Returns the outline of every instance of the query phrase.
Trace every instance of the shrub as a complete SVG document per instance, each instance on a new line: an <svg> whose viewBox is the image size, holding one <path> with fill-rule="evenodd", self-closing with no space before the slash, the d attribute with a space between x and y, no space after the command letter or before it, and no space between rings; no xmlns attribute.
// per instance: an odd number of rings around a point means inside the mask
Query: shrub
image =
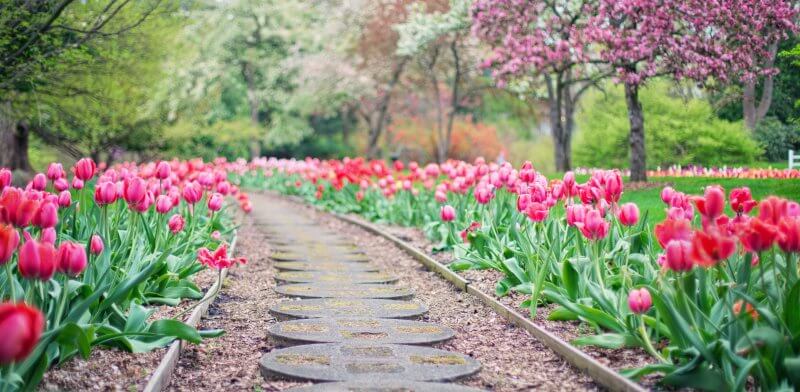
<svg viewBox="0 0 800 392"><path fill-rule="evenodd" d="M670 84L664 81L656 81L640 91L645 116L646 146L649 167L677 164L700 164L710 166L729 164L741 165L752 162L761 152L759 146L747 133L740 122L729 122L715 117L709 104L701 99L682 99L670 95ZM629 126L622 88L615 85L608 86L606 94L592 93L583 102L583 108L577 117L578 128L574 150L574 159L577 166L604 167L627 167L629 162Z"/></svg>
<svg viewBox="0 0 800 392"><path fill-rule="evenodd" d="M800 131L796 125L792 124L784 124L775 118L771 117L765 119L759 123L754 132L754 138L764 150L764 158L771 162L778 162L786 160L788 150L800 151Z"/></svg>

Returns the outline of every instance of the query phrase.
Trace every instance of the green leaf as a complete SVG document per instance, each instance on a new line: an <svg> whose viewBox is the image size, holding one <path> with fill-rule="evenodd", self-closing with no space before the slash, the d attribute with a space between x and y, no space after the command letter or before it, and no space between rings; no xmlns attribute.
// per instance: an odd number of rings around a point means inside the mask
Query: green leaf
<svg viewBox="0 0 800 392"><path fill-rule="evenodd" d="M700 366L685 372L674 372L664 377L663 382L669 385L680 387L694 388L709 391L725 391L730 389L726 383L722 374L719 370L713 370L705 366Z"/></svg>
<svg viewBox="0 0 800 392"><path fill-rule="evenodd" d="M603 334L579 337L571 341L572 344L579 347L588 346L594 346L612 349L617 349L625 347L639 347L639 340L634 336L629 334L611 333L605 333Z"/></svg>
<svg viewBox="0 0 800 392"><path fill-rule="evenodd" d="M75 349L80 353L83 358L88 358L91 350L91 339L88 335L86 330L74 323L69 323L61 326L55 341L61 346L63 346L59 351L63 354L72 350Z"/></svg>
<svg viewBox="0 0 800 392"><path fill-rule="evenodd" d="M579 282L580 278L577 271L569 260L565 260L562 264L562 269L561 274L562 282L563 286L566 291L569 298L573 301L577 299L579 295Z"/></svg>
<svg viewBox="0 0 800 392"><path fill-rule="evenodd" d="M577 314L562 307L558 307L551 312L548 316L548 320L559 321L572 321L580 319Z"/></svg>
<svg viewBox="0 0 800 392"><path fill-rule="evenodd" d="M200 330L199 333L202 338L216 338L221 336L225 334L227 332L223 329L211 329L209 330Z"/></svg>
<svg viewBox="0 0 800 392"><path fill-rule="evenodd" d="M793 337L797 337L800 336L800 282L799 280L790 291L786 298L786 302L784 306L784 316L787 326Z"/></svg>
<svg viewBox="0 0 800 392"><path fill-rule="evenodd" d="M619 371L619 373L628 378L635 380L647 375L658 372L665 373L669 373L675 369L675 365L667 364L658 363L654 364L650 364L639 368L629 369L624 369Z"/></svg>
<svg viewBox="0 0 800 392"><path fill-rule="evenodd" d="M788 376L795 388L800 388L800 356L796 357L788 357L784 359L783 365Z"/></svg>
<svg viewBox="0 0 800 392"><path fill-rule="evenodd" d="M472 268L473 268L473 263L470 262L465 260L458 260L460 261L455 261L449 264L448 268L454 271L461 271L468 270Z"/></svg>
<svg viewBox="0 0 800 392"><path fill-rule="evenodd" d="M149 332L167 336L173 336L183 340L195 343L200 343L202 339L199 333L195 328L177 320L167 319L162 320L158 320L152 323L149 328Z"/></svg>
<svg viewBox="0 0 800 392"><path fill-rule="evenodd" d="M152 262L144 269L134 276L115 288L113 292L102 302L98 310L98 314L113 304L115 304L125 299L136 287L147 279L158 269L164 266L164 259L166 256L166 252L156 261Z"/></svg>

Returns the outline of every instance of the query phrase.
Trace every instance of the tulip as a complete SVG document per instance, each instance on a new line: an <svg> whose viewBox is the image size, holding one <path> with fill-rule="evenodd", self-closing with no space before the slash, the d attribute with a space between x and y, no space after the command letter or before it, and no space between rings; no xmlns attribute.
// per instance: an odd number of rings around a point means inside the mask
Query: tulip
<svg viewBox="0 0 800 392"><path fill-rule="evenodd" d="M448 205L445 205L441 207L440 214L441 220L445 222L449 222L453 221L456 217L456 214L455 210L452 206Z"/></svg>
<svg viewBox="0 0 800 392"><path fill-rule="evenodd" d="M227 254L227 245L223 243L212 253L209 249L205 248L198 249L197 260L203 265L220 270L231 266L236 263L246 264L246 259L242 258L229 258Z"/></svg>
<svg viewBox="0 0 800 392"><path fill-rule="evenodd" d="M576 226L587 239L592 240L601 240L607 236L609 228L609 222L604 219L600 211L596 209L591 209L587 211L583 221L576 223Z"/></svg>
<svg viewBox="0 0 800 392"><path fill-rule="evenodd" d="M201 185L197 182L193 181L185 185L182 192L183 199L188 203L193 205L197 203L202 198L203 192Z"/></svg>
<svg viewBox="0 0 800 392"><path fill-rule="evenodd" d="M526 215L534 222L540 222L544 221L547 217L549 213L549 208L544 204L537 202L533 202L528 205L525 211Z"/></svg>
<svg viewBox="0 0 800 392"><path fill-rule="evenodd" d="M486 185L480 185L475 188L474 193L475 198L478 203L483 204L487 204L492 198L494 196L492 190Z"/></svg>
<svg viewBox="0 0 800 392"><path fill-rule="evenodd" d="M796 218L783 218L779 224L778 229L778 237L777 242L779 247L785 252L789 252L800 253L800 219Z"/></svg>
<svg viewBox="0 0 800 392"><path fill-rule="evenodd" d="M746 214L750 212L756 205L756 201L752 199L751 191L748 187L734 188L730 193L730 203L733 210L737 215Z"/></svg>
<svg viewBox="0 0 800 392"><path fill-rule="evenodd" d="M57 238L57 234L55 228L51 227L49 228L43 229L40 235L40 238L41 242L46 243L53 245L55 244Z"/></svg>
<svg viewBox="0 0 800 392"><path fill-rule="evenodd" d="M131 206L135 206L144 202L147 195L147 183L140 177L134 177L123 182L123 199Z"/></svg>
<svg viewBox="0 0 800 392"><path fill-rule="evenodd" d="M42 173L37 173L33 178L30 184L29 184L31 188L32 189L40 191L44 191L46 189L47 183L47 177Z"/></svg>
<svg viewBox="0 0 800 392"><path fill-rule="evenodd" d="M437 190L434 194L434 197L437 203L443 203L447 202L447 194L446 192L441 190Z"/></svg>
<svg viewBox="0 0 800 392"><path fill-rule="evenodd" d="M778 238L778 227L771 225L760 218L756 218L750 220L745 226L744 224L739 234L739 237L746 250L752 252L760 252L770 249Z"/></svg>
<svg viewBox="0 0 800 392"><path fill-rule="evenodd" d="M523 212L527 209L531 202L531 195L527 193L523 193L518 195L517 202L517 210L521 212Z"/></svg>
<svg viewBox="0 0 800 392"><path fill-rule="evenodd" d="M156 168L155 175L157 179L162 180L169 178L171 172L171 168L168 162L162 161L161 161L157 164Z"/></svg>
<svg viewBox="0 0 800 392"><path fill-rule="evenodd" d="M603 187L604 195L604 199L608 202L612 204L618 202L621 196L623 188L623 185L621 173L617 170L607 171L604 177L605 183Z"/></svg>
<svg viewBox="0 0 800 392"><path fill-rule="evenodd" d="M183 230L185 225L185 221L182 216L178 214L173 214L168 221L168 227L170 231L174 234L176 234Z"/></svg>
<svg viewBox="0 0 800 392"><path fill-rule="evenodd" d="M223 196L222 195L218 193L214 193L209 197L208 202L208 209L213 212L219 211L222 207L224 200Z"/></svg>
<svg viewBox="0 0 800 392"><path fill-rule="evenodd" d="M105 205L114 203L117 199L117 193L116 186L113 182L107 181L96 184L94 199L98 205Z"/></svg>
<svg viewBox="0 0 800 392"><path fill-rule="evenodd" d="M770 196L763 200L759 204L759 218L766 223L773 225L777 225L783 217L787 215L788 211L788 204L787 200L774 196Z"/></svg>
<svg viewBox="0 0 800 392"><path fill-rule="evenodd" d="M631 290L628 296L628 303L630 308L633 313L638 314L644 314L651 308L652 304L652 300L651 296L649 292L646 288L637 289Z"/></svg>
<svg viewBox="0 0 800 392"><path fill-rule="evenodd" d="M639 220L639 210L637 205L633 203L625 203L619 208L618 218L621 224L627 226L633 226L637 224Z"/></svg>
<svg viewBox="0 0 800 392"><path fill-rule="evenodd" d="M69 189L69 184L65 178L57 178L53 183L54 189L59 192L65 191L65 190Z"/></svg>
<svg viewBox="0 0 800 392"><path fill-rule="evenodd" d="M76 177L74 177L71 185L74 189L79 190L83 189L84 185L84 181Z"/></svg>
<svg viewBox="0 0 800 392"><path fill-rule="evenodd" d="M691 257L693 262L698 265L707 268L715 266L718 262L726 259L732 255L736 249L736 243L733 237L727 235L718 229L712 227L707 230L694 232L691 242L692 246L691 253Z"/></svg>
<svg viewBox="0 0 800 392"><path fill-rule="evenodd" d="M786 214L788 217L795 218L800 218L800 203L796 202L788 202L787 205L786 210Z"/></svg>
<svg viewBox="0 0 800 392"><path fill-rule="evenodd" d="M5 188L11 185L13 179L13 175L11 171L8 169L4 168L0 168L0 191L1 191Z"/></svg>
<svg viewBox="0 0 800 392"><path fill-rule="evenodd" d="M676 192L673 188L668 186L663 188L661 194L660 194L662 201L666 204L671 204L671 201Z"/></svg>
<svg viewBox="0 0 800 392"><path fill-rule="evenodd" d="M231 193L231 186L229 182L227 181L222 181L217 184L216 188L217 192L223 195L227 195Z"/></svg>
<svg viewBox="0 0 800 392"><path fill-rule="evenodd" d="M148 211L150 207L154 204L154 198L152 192L147 191L143 200L136 204L129 205L129 207L135 211L140 213L144 213Z"/></svg>
<svg viewBox="0 0 800 392"><path fill-rule="evenodd" d="M71 194L68 190L64 190L59 194L58 199L58 205L63 208L69 207L72 203Z"/></svg>
<svg viewBox="0 0 800 392"><path fill-rule="evenodd" d="M725 202L725 194L723 189L719 186L710 186L705 188L704 197L695 197L693 200L698 210L702 216L708 220L713 222L717 217L723 213Z"/></svg>
<svg viewBox="0 0 800 392"><path fill-rule="evenodd" d="M58 271L73 277L77 276L85 270L87 263L87 255L84 247L74 242L62 242L57 251L58 267Z"/></svg>
<svg viewBox="0 0 800 392"><path fill-rule="evenodd" d="M56 267L56 250L52 244L44 242L39 242L31 238L29 232L24 233L26 242L20 247L18 265L19 272L22 277L29 279L38 279L44 281L49 280L54 274Z"/></svg>
<svg viewBox="0 0 800 392"><path fill-rule="evenodd" d="M579 204L571 204L566 207L566 221L569 226L576 226L577 223L582 222L585 218L586 213L588 209L585 205Z"/></svg>
<svg viewBox="0 0 800 392"><path fill-rule="evenodd" d="M90 244L90 252L94 255L98 255L102 253L104 249L104 243L102 239L99 235L96 234L91 237Z"/></svg>
<svg viewBox="0 0 800 392"><path fill-rule="evenodd" d="M2 303L0 306L0 334L3 338L0 341L0 365L4 366L15 362L19 362L23 360L32 352L39 340L43 331L45 323L44 315L37 309L22 303Z"/></svg>
<svg viewBox="0 0 800 392"><path fill-rule="evenodd" d="M673 240L690 240L692 233L691 222L685 219L668 219L654 226L654 233L660 245L665 248L668 243Z"/></svg>
<svg viewBox="0 0 800 392"><path fill-rule="evenodd" d="M73 168L73 171L76 177L83 181L87 181L93 178L96 173L97 169L95 162L89 158L83 158L77 162Z"/></svg>
<svg viewBox="0 0 800 392"><path fill-rule="evenodd" d="M39 201L30 198L21 189L10 187L5 189L0 197L0 222L9 223L19 228L23 228L29 225L31 220L39 208Z"/></svg>
<svg viewBox="0 0 800 392"><path fill-rule="evenodd" d="M40 204L40 205L32 220L33 225L42 229L55 227L58 222L58 211L57 207L54 203L50 202L45 202Z"/></svg>
<svg viewBox="0 0 800 392"><path fill-rule="evenodd" d="M46 177L52 181L55 181L62 178L66 175L64 171L63 166L59 163L50 163L47 169L46 173Z"/></svg>
<svg viewBox="0 0 800 392"><path fill-rule="evenodd" d="M19 234L13 226L6 224L0 223L0 265L6 264L11 258L19 244L20 240Z"/></svg>
<svg viewBox="0 0 800 392"><path fill-rule="evenodd" d="M156 199L156 211L161 214L165 214L170 211L173 207L173 200L167 195L161 194Z"/></svg>
<svg viewBox="0 0 800 392"><path fill-rule="evenodd" d="M691 270L694 265L691 259L691 242L684 240L671 240L666 246L664 256L664 265L669 269L676 272L683 272Z"/></svg>

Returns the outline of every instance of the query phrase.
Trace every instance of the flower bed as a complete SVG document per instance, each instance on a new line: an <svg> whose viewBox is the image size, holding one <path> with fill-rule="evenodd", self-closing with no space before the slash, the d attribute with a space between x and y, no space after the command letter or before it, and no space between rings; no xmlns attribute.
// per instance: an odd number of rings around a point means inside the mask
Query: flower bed
<svg viewBox="0 0 800 392"><path fill-rule="evenodd" d="M548 314L549 320L580 320L594 333L572 340L574 345L612 348L641 347L656 363L622 372L633 379L657 372L664 384L703 389L742 389L749 383L770 389L800 385L800 319L796 316L800 298L797 260L800 249L800 204L773 196L754 201L746 188L733 189L728 196L732 215L726 215L726 191L711 185L698 197L665 188L661 195L668 217L651 229L635 204L619 203L624 187L620 171L593 171L587 183L577 184L571 172L562 179L548 180L528 164L516 169L508 165L451 161L441 165L393 164L355 159L339 161L263 159L251 163L251 172L238 179L243 185L261 186L300 197L325 208L342 213L357 213L373 221L419 227L437 244L435 251L452 251L456 259L449 267L456 270L491 269L502 274L494 289L498 297L514 292L528 297L521 305L534 315L545 304L555 309Z"/></svg>
<svg viewBox="0 0 800 392"><path fill-rule="evenodd" d="M0 306L0 331L6 338L0 346L1 390L33 389L50 366L63 362L76 355L88 357L93 347L103 345L137 353L164 346L176 339L198 342L204 337L218 336L224 331L199 331L179 321L182 312L169 318L150 321L154 305L176 306L183 299L199 299L204 295L191 278L206 267L219 270L241 260L231 258L225 253L233 232L231 216L224 202L226 196L234 196L243 210L251 209L247 196L227 181L229 171L243 170L242 164L223 162L205 163L199 160L119 165L108 169L98 168L91 159L81 159L72 169L71 180L61 164L51 163L46 173L38 173L24 188L12 187L12 173L0 168L0 261L5 271L0 280L3 302Z"/></svg>

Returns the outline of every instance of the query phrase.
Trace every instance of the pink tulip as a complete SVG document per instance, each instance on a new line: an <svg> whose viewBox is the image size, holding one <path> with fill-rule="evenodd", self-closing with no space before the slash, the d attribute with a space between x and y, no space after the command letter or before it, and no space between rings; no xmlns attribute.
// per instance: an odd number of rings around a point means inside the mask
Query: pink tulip
<svg viewBox="0 0 800 392"><path fill-rule="evenodd" d="M26 242L20 247L19 254L18 268L21 276L28 279L38 279L44 281L49 280L55 272L56 268L56 250L52 244L44 242L39 242L31 238L29 232L24 233Z"/></svg>
<svg viewBox="0 0 800 392"><path fill-rule="evenodd" d="M633 313L638 314L642 314L647 312L651 308L652 304L652 300L651 296L649 292L646 288L637 289L631 290L628 296L628 303L630 308Z"/></svg>
<svg viewBox="0 0 800 392"><path fill-rule="evenodd" d="M83 189L84 185L84 181L76 177L74 177L71 185L73 189L79 190Z"/></svg>
<svg viewBox="0 0 800 392"><path fill-rule="evenodd" d="M33 178L33 179L30 184L31 188L35 190L42 191L46 189L47 184L47 180L46 176L42 173L37 173Z"/></svg>
<svg viewBox="0 0 800 392"><path fill-rule="evenodd" d="M11 171L5 168L0 168L0 191L1 191L5 188L11 185L13 179L13 175Z"/></svg>
<svg viewBox="0 0 800 392"><path fill-rule="evenodd" d="M66 174L64 171L63 166L59 163L54 162L49 165L46 172L46 176L49 180L54 181L63 178Z"/></svg>
<svg viewBox="0 0 800 392"><path fill-rule="evenodd" d="M210 236L213 240L218 241L221 239L221 233L217 230L216 230L212 232Z"/></svg>
<svg viewBox="0 0 800 392"><path fill-rule="evenodd" d="M87 265L87 255L84 247L74 242L62 242L57 251L58 266L58 270L66 275L75 277L76 276L83 272Z"/></svg>
<svg viewBox="0 0 800 392"><path fill-rule="evenodd" d="M157 179L164 180L168 178L169 178L171 172L171 168L168 162L162 161L161 161L157 164L156 168L155 175Z"/></svg>
<svg viewBox="0 0 800 392"><path fill-rule="evenodd" d="M576 226L576 224L583 221L585 217L588 208L584 205L580 204L571 204L566 207L566 220L569 226Z"/></svg>
<svg viewBox="0 0 800 392"><path fill-rule="evenodd" d="M456 214L455 210L452 206L448 205L445 205L441 207L440 214L441 220L445 222L449 222L453 221L456 217Z"/></svg>
<svg viewBox="0 0 800 392"><path fill-rule="evenodd" d="M185 201L190 204L196 204L202 198L203 192L201 185L197 182L193 181L185 185L182 192L182 195Z"/></svg>
<svg viewBox="0 0 800 392"><path fill-rule="evenodd" d="M40 235L40 238L41 242L48 243L54 246L57 238L57 234L55 228L51 227L49 228L43 229Z"/></svg>
<svg viewBox="0 0 800 392"><path fill-rule="evenodd" d="M77 162L73 168L73 171L76 177L83 181L87 181L93 178L97 170L96 164L92 159L88 158L83 158Z"/></svg>
<svg viewBox="0 0 800 392"><path fill-rule="evenodd" d="M131 206L135 206L144 202L147 195L147 183L140 177L134 177L125 181L124 184L123 196L126 202Z"/></svg>
<svg viewBox="0 0 800 392"><path fill-rule="evenodd" d="M715 220L718 216L722 214L725 206L725 194L723 189L719 186L707 186L703 197L695 197L693 200L700 214L709 221Z"/></svg>
<svg viewBox="0 0 800 392"><path fill-rule="evenodd" d="M161 194L156 199L156 211L161 214L165 214L169 212L173 207L173 200L167 195Z"/></svg>
<svg viewBox="0 0 800 392"><path fill-rule="evenodd" d="M65 178L58 178L53 182L53 186L56 191L61 192L66 190L69 189L69 184Z"/></svg>
<svg viewBox="0 0 800 392"><path fill-rule="evenodd" d="M47 228L55 227L58 222L58 208L54 203L50 202L43 202L39 207L32 220L33 225L42 229Z"/></svg>
<svg viewBox="0 0 800 392"><path fill-rule="evenodd" d="M608 235L609 226L609 222L604 219L600 211L596 209L591 209L587 211L583 221L576 223L576 226L587 239L592 240L600 240L604 238Z"/></svg>
<svg viewBox="0 0 800 392"><path fill-rule="evenodd" d="M663 188L661 194L661 198L664 203L669 205L670 204L673 197L673 196L676 192L673 188L668 186Z"/></svg>
<svg viewBox="0 0 800 392"><path fill-rule="evenodd" d="M101 254L104 250L104 243L102 239L99 235L95 234L96 235L92 235L90 242L90 253L97 255Z"/></svg>
<svg viewBox="0 0 800 392"><path fill-rule="evenodd" d="M666 245L665 254L666 267L676 272L682 272L691 270L694 265L691 258L691 243L686 240L672 240Z"/></svg>
<svg viewBox="0 0 800 392"><path fill-rule="evenodd" d="M45 318L41 311L35 308L22 303L14 303L8 302L0 304L0 335L4 337L0 342L0 365L6 365L24 360L34 349L39 341L45 325Z"/></svg>
<svg viewBox="0 0 800 392"><path fill-rule="evenodd" d="M217 184L216 188L217 192L223 195L227 195L231 193L231 186L229 182L227 181L222 181Z"/></svg>
<svg viewBox="0 0 800 392"><path fill-rule="evenodd" d="M623 189L623 183L621 173L617 170L612 170L605 173L604 179L605 183L603 187L604 193L604 199L608 202L612 204L618 202L621 196Z"/></svg>
<svg viewBox="0 0 800 392"><path fill-rule="evenodd" d="M633 203L625 203L620 207L618 217L621 224L627 226L633 226L637 224L639 220L639 210L637 205Z"/></svg>
<svg viewBox="0 0 800 392"><path fill-rule="evenodd" d="M108 181L104 181L96 185L94 198L98 205L105 205L114 203L117 199L117 191L115 183Z"/></svg>
<svg viewBox="0 0 800 392"><path fill-rule="evenodd" d="M11 258L18 246L20 241L19 233L13 226L0 223L0 265L6 264Z"/></svg>
<svg viewBox="0 0 800 392"><path fill-rule="evenodd" d="M176 234L182 231L185 225L185 221L183 217L178 214L173 214L168 221L168 227L170 231L174 234Z"/></svg>
<svg viewBox="0 0 800 392"><path fill-rule="evenodd" d="M537 202L533 202L528 205L525 212L528 218L535 222L540 222L544 221L547 217L549 213L549 208L544 204Z"/></svg>
<svg viewBox="0 0 800 392"><path fill-rule="evenodd" d="M68 190L64 190L59 194L58 199L58 205L63 208L69 207L72 203L71 194Z"/></svg>
<svg viewBox="0 0 800 392"><path fill-rule="evenodd" d="M213 212L219 211L222 207L224 200L223 196L222 195L218 193L213 193L210 198L209 196L208 203L208 209Z"/></svg>

